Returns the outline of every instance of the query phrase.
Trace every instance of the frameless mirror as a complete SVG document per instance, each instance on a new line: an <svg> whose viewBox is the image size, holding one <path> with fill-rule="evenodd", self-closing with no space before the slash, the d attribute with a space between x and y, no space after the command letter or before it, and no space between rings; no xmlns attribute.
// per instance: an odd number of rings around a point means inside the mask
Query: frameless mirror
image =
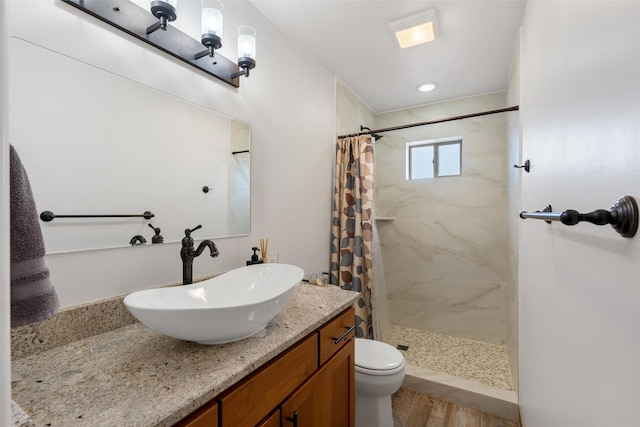
<svg viewBox="0 0 640 427"><path fill-rule="evenodd" d="M159 233L164 243L181 241L185 228L203 227L194 234L195 240L248 234L250 227L250 126L204 107L17 38L9 38L10 116L10 142L16 149L28 173L38 212L50 211L55 215L120 215L152 213L154 218L135 217L113 218L56 218L50 222L40 222L48 254L130 246L132 241L149 245ZM161 229L157 234L149 225Z"/></svg>

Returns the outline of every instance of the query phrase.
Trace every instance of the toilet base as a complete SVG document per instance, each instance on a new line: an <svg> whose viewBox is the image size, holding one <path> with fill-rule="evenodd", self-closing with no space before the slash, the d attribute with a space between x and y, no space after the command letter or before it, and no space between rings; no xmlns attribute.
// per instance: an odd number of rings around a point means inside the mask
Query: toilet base
<svg viewBox="0 0 640 427"><path fill-rule="evenodd" d="M375 397L358 394L356 392L355 401L355 427L393 427L392 403L390 395L379 396Z"/></svg>

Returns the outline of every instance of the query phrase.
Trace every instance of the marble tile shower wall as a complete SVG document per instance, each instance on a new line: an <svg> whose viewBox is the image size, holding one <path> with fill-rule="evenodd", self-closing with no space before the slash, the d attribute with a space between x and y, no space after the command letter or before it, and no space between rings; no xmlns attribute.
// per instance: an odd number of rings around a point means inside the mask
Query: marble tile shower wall
<svg viewBox="0 0 640 427"><path fill-rule="evenodd" d="M376 114L370 109L347 87L341 81L336 81L336 131L337 135L347 134L360 132L360 125L375 129Z"/></svg>
<svg viewBox="0 0 640 427"><path fill-rule="evenodd" d="M376 145L376 217L395 217L394 221L378 221L383 257L391 324L498 344L505 344L505 293L507 273L506 194L506 157L507 151L505 114L492 115L387 133ZM461 136L463 140L462 176L410 181L405 180L406 142ZM399 124L425 121L505 107L505 93L501 92L378 115L376 124L378 129Z"/></svg>

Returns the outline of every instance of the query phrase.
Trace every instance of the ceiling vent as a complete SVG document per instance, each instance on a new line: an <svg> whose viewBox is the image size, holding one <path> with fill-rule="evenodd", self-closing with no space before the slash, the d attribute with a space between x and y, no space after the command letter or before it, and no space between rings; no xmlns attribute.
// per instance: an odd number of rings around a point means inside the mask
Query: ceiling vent
<svg viewBox="0 0 640 427"><path fill-rule="evenodd" d="M434 40L436 36L436 10L433 9L392 22L389 25L395 35L400 47L404 49L413 46L429 42Z"/></svg>

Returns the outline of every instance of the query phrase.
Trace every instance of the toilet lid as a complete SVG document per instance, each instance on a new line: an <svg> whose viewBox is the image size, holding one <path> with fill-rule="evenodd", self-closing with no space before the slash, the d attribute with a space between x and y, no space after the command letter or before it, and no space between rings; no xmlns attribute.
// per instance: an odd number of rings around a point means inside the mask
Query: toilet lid
<svg viewBox="0 0 640 427"><path fill-rule="evenodd" d="M404 357L400 351L388 344L378 341L360 338L355 338L355 363L356 367L364 368L368 370L379 371L389 371L397 369L404 364Z"/></svg>

